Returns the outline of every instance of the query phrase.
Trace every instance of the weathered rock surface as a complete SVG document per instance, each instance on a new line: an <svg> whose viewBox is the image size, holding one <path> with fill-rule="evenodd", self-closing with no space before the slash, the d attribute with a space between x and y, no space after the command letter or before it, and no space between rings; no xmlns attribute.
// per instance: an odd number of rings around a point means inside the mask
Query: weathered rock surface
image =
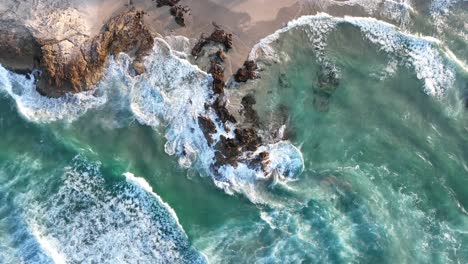
<svg viewBox="0 0 468 264"><path fill-rule="evenodd" d="M234 76L234 80L237 82L245 82L248 80L252 80L258 77L256 72L258 68L256 63L253 61L248 60L244 62L243 66L239 69L238 70Z"/></svg>
<svg viewBox="0 0 468 264"><path fill-rule="evenodd" d="M107 62L109 55L117 55L121 52L125 52L135 57L135 66L136 73L143 73L142 64L138 63L151 49L153 45L153 39L152 35L142 22L144 12L131 10L114 17L109 20L103 27L100 33L92 39L86 39L82 42L75 42L71 39L67 39L56 41L42 41L42 56L39 66L43 73L37 84L37 89L43 94L50 96L60 96L69 92L78 92L92 88L101 78L102 74Z"/></svg>
<svg viewBox="0 0 468 264"><path fill-rule="evenodd" d="M12 12L17 17L0 20L0 64L9 69L21 73L29 73L36 69L43 73L35 76L37 80L36 85L37 89L41 94L52 97L57 97L70 93L92 89L101 78L107 63L109 55L117 55L124 51L135 58L134 67L136 75L145 71L141 60L153 47L153 37L143 22L143 12L134 10L119 11L119 15L109 18L99 30L92 28L101 24L97 21L90 21L90 17L86 16L84 12L66 4L71 5L71 3L59 3L62 8L54 9L47 13L40 10L34 10L27 12L23 9L30 7L23 2L15 4L10 2ZM24 13L23 17L19 15Z"/></svg>
<svg viewBox="0 0 468 264"><path fill-rule="evenodd" d="M38 66L41 55L41 49L40 45L33 36L27 27L13 20L0 20L0 55L0 63L13 71L20 72L30 72Z"/></svg>
<svg viewBox="0 0 468 264"><path fill-rule="evenodd" d="M219 27L219 26L215 24L215 28L214 30L209 37L206 37L203 33L200 37L197 43L193 48L191 53L193 57L197 57L202 51L203 47L211 43L217 44L221 44L225 47L224 48L225 51L229 51L233 46L232 38L232 34L227 32Z"/></svg>

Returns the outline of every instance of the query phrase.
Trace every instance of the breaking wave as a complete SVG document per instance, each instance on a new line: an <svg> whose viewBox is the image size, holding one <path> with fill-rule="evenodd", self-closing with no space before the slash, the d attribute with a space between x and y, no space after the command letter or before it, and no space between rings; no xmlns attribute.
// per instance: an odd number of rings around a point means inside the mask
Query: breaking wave
<svg viewBox="0 0 468 264"><path fill-rule="evenodd" d="M213 109L206 109L205 104L211 104L215 99L211 88L212 80L211 76L188 62L182 53L171 50L167 42L157 37L152 54L147 57L145 64L147 71L144 75L134 77L129 74L129 58L123 55L111 63L110 71L126 78L125 82L130 86L129 93L130 108L138 121L142 124L150 126L158 130L162 127L166 139L165 150L167 154L177 156L180 166L186 168L196 166L209 173L213 178L216 185L231 194L236 192L245 194L252 202L262 202L252 191L255 187L258 180L266 180L270 177L260 169L252 169L245 163L240 162L237 166L223 165L216 174L211 169L215 164L215 149L209 145L198 122L198 118L201 114L211 119L214 123L218 132L213 137L216 142L222 136L230 138L234 137L233 128L225 129L218 119ZM255 153L270 150L270 163L267 169L279 179L284 180L292 179L303 170L303 160L300 151L288 142L262 145Z"/></svg>
<svg viewBox="0 0 468 264"><path fill-rule="evenodd" d="M136 177L130 173L124 173L126 181L111 185L111 189L101 174L99 163L91 163L78 156L70 167L66 168L63 177L64 181L56 193L51 195L43 202L37 202L37 197L29 197L24 201L27 226L44 252L56 263L101 263L132 262L137 260L141 263L202 263L206 262L205 258L191 247L184 231L180 225L174 211L155 193L144 179Z"/></svg>
<svg viewBox="0 0 468 264"><path fill-rule="evenodd" d="M454 55L443 46L439 40L431 37L421 37L401 32L397 26L372 18L346 17L341 18L322 13L314 16L304 16L288 23L286 26L260 41L251 51L249 58L267 64L278 61L283 54L275 49L275 41L287 32L297 29L302 30L306 33L313 47L317 52L319 60L323 60L327 39L330 33L338 29L344 25L350 25L359 29L365 39L378 46L380 50L399 60L400 64L415 71L417 78L423 82L424 92L431 96L442 97L447 89L453 86L455 79L455 65L464 67L458 61L453 59Z"/></svg>
<svg viewBox="0 0 468 264"><path fill-rule="evenodd" d="M62 120L72 122L85 113L90 109L96 108L106 103L106 97L95 95L93 91L83 92L65 96L60 98L50 98L40 95L35 88L35 81L33 76L26 76L10 72L0 65L0 92L5 92L14 99L19 113L27 119L33 122L46 123Z"/></svg>
<svg viewBox="0 0 468 264"><path fill-rule="evenodd" d="M230 194L243 193L252 201L258 203L266 202L258 196L259 182L267 183L286 182L296 179L305 166L300 150L288 141L267 142L254 151L242 153L245 161L241 161L235 166L228 164L216 164L214 147L209 144L200 126L198 118L202 116L210 119L214 123L217 132L211 136L216 144L221 137L234 138L234 125L228 122L225 126L220 122L215 110L209 107L216 99L211 88L213 80L211 76L188 61L188 38L156 38L152 53L145 60L146 72L138 76L134 75L130 65L132 61L125 53L115 58L111 58L106 76L95 91L84 92L59 98L48 98L41 96L34 90L34 79L11 73L0 67L0 88L15 100L18 110L25 118L34 122L50 122L60 120L73 121L91 109L96 109L112 100L119 100L118 106L130 111L139 123L149 126L163 133L166 140L165 152L178 158L179 165L184 168L196 167L208 173L213 178L215 185ZM330 34L344 25L350 25L358 29L364 38L375 45L391 57L387 73L391 74L396 66L404 66L414 70L418 79L423 83L424 91L428 94L438 98L443 96L445 91L452 87L455 79L454 56L434 38L421 37L402 32L395 26L372 18L334 17L322 13L314 16L304 16L288 23L288 25L262 40L254 47L249 55L249 59L256 60L262 69L286 56L284 52L275 47L275 41L288 31L299 30L305 32L320 63L334 65L326 55L327 40ZM252 168L247 161L252 157L258 156L262 151L269 151L268 165L263 168ZM243 87L226 91L228 102L238 100ZM117 87L121 89L119 99L111 98L108 91ZM170 44L175 46L173 51Z"/></svg>

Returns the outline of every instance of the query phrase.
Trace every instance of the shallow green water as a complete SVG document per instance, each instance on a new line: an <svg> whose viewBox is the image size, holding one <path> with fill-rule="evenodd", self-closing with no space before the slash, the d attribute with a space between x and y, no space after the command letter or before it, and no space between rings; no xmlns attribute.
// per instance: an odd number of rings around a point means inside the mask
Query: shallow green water
<svg viewBox="0 0 468 264"><path fill-rule="evenodd" d="M264 72L253 93L257 102L256 106L263 124L275 123L280 112L287 114L290 142L300 147L306 167L296 181L274 185L260 183L254 195L264 198L265 204L254 204L242 195L229 196L215 186L203 168L182 169L175 158L164 153L164 127L157 130L137 123L128 109L118 107L117 99L86 114L73 123L34 124L19 116L13 100L5 95L0 100L0 263L16 262L22 259L27 263L47 263L64 258L71 262L107 262L111 254L121 254L119 261L130 262L158 259L153 246L167 248L159 240L176 241L166 249L182 255L178 261L194 261L198 255L194 250L201 251L211 263L461 263L468 262L468 212L468 117L460 99L468 82L467 74L458 68L454 83L441 99L424 94L423 83L409 67L397 66L392 74L384 74L390 57L360 35L355 28L346 26L330 34L325 54L340 72L340 83L325 103L317 107L318 74L321 69L315 52L304 44L304 33L292 31L278 41L278 49L287 54L289 59L274 65ZM175 211L189 240L184 238L158 203L152 204L154 197L139 193L138 188L128 187L124 175L127 171L143 178L152 186L154 192ZM72 244L69 237L80 238Z"/></svg>

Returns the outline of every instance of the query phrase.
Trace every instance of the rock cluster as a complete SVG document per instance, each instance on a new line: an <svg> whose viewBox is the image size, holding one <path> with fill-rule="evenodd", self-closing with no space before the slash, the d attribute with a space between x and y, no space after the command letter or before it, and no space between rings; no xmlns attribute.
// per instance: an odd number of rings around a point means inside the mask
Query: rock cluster
<svg viewBox="0 0 468 264"><path fill-rule="evenodd" d="M185 14L189 13L190 9L186 6L179 5L180 0L156 0L157 6L157 7L168 6L170 7L170 14L174 17L177 24L181 26L185 26Z"/></svg>
<svg viewBox="0 0 468 264"><path fill-rule="evenodd" d="M245 82L248 80L252 80L256 78L257 78L257 72L256 72L258 68L256 63L254 61L248 60L246 61L245 61L242 67L234 74L234 78L236 82Z"/></svg>
<svg viewBox="0 0 468 264"><path fill-rule="evenodd" d="M224 48L225 51L229 51L233 46L232 38L232 34L227 32L219 27L220 26L216 25L214 30L209 37L206 37L203 33L200 37L198 41L191 51L192 56L196 57L199 56L204 46L205 46L211 43L217 44L221 44L225 47Z"/></svg>
<svg viewBox="0 0 468 264"><path fill-rule="evenodd" d="M215 151L215 170L224 165L229 165L237 167L239 162L243 162L254 169L261 169L267 174L267 168L269 155L268 151L255 154L258 148L264 141L260 135L258 123L259 121L258 116L253 106L256 102L252 95L245 96L242 100L243 109L242 114L246 122L238 123L236 119L229 111L227 107L227 101L225 93L225 86L224 63L227 56L225 52L232 48L232 35L219 28L216 24L213 33L208 37L202 36L192 50L192 55L195 57L199 55L206 44L221 44L225 49L220 49L215 52L211 49L214 54L206 54L210 59L210 67L208 71L213 76L213 81L212 88L215 98L211 104L205 106L206 109L213 109L216 116L216 120L222 124L222 128L227 132L234 128L233 138L221 134L216 142L212 135L218 132L213 121L204 116L198 116L198 122L209 145L214 147ZM246 62L244 65L245 75L247 79L256 77L256 64L252 62Z"/></svg>

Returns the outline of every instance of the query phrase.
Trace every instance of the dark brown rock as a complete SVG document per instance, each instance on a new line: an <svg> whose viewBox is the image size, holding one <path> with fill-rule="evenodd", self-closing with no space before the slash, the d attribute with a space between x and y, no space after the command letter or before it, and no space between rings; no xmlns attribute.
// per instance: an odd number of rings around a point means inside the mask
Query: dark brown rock
<svg viewBox="0 0 468 264"><path fill-rule="evenodd" d="M157 7L168 6L172 6L170 7L174 6L180 2L180 0L156 0L157 6Z"/></svg>
<svg viewBox="0 0 468 264"><path fill-rule="evenodd" d="M237 166L238 162L238 158L241 154L241 152L238 143L235 139L224 137L226 136L221 136L219 141L218 142L215 147L216 150L215 157L217 165L220 166L227 164L231 165L235 167Z"/></svg>
<svg viewBox="0 0 468 264"><path fill-rule="evenodd" d="M221 96L218 96L212 105L218 117L223 124L227 122L235 123L237 122L235 118L229 112L226 106L226 102L223 100Z"/></svg>
<svg viewBox="0 0 468 264"><path fill-rule="evenodd" d="M180 5L175 5L170 8L170 14L174 17L177 24L181 26L185 26L185 14L189 13L190 9L188 7L184 7Z"/></svg>
<svg viewBox="0 0 468 264"><path fill-rule="evenodd" d="M258 135L256 130L252 128L241 128L243 129L236 128L234 131L237 140L238 140L239 144L243 151L255 151L262 142L261 138Z"/></svg>
<svg viewBox="0 0 468 264"><path fill-rule="evenodd" d="M222 94L224 91L225 82L224 79L224 69L220 64L213 61L211 62L211 68L210 66L209 72L213 77L213 90L215 94Z"/></svg>
<svg viewBox="0 0 468 264"><path fill-rule="evenodd" d="M271 163L269 159L269 152L264 151L264 152L259 153L252 161L250 164L250 167L256 168L260 168L266 175L268 173L267 168L270 163Z"/></svg>
<svg viewBox="0 0 468 264"><path fill-rule="evenodd" d="M248 60L244 62L243 66L239 69L238 70L234 76L234 78L236 82L245 82L248 80L252 80L257 78L257 74L256 72L258 68L256 63L253 61Z"/></svg>
<svg viewBox="0 0 468 264"><path fill-rule="evenodd" d="M224 46L225 51L229 51L233 46L232 38L232 34L227 32L219 27L218 25L215 25L215 29L209 37L206 37L203 33L200 37L198 41L191 51L192 56L197 57L201 52L204 46L210 43L221 44Z"/></svg>
<svg viewBox="0 0 468 264"><path fill-rule="evenodd" d="M201 128L204 135L207 140L209 145L211 145L213 144L213 140L212 135L213 134L217 132L216 127L213 121L207 117L203 116L199 116L198 118L198 122L200 127Z"/></svg>
<svg viewBox="0 0 468 264"><path fill-rule="evenodd" d="M260 125L260 121L257 113L253 107L256 103L256 101L253 95L251 94L247 94L249 95L244 96L241 101L241 106L242 104L243 108L241 112L245 118L245 122L252 124L252 125L257 127Z"/></svg>

